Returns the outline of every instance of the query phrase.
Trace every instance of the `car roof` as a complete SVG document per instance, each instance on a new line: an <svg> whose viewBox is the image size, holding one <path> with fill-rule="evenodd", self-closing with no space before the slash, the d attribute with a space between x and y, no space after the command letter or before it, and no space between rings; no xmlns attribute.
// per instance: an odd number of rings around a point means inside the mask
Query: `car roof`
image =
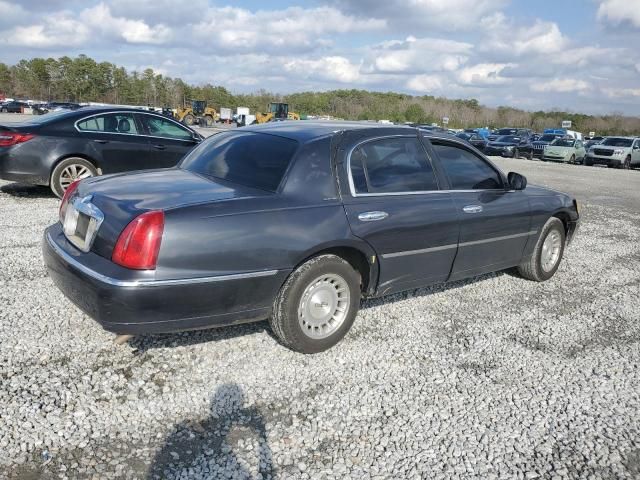
<svg viewBox="0 0 640 480"><path fill-rule="evenodd" d="M367 122L347 121L314 121L302 120L300 121L279 121L242 127L240 130L245 132L249 131L276 135L296 140L301 142L305 142L312 139L346 131L361 130L367 129L385 131L385 133L392 131L406 131L407 133L416 132L416 128L403 125L398 125L380 124Z"/></svg>

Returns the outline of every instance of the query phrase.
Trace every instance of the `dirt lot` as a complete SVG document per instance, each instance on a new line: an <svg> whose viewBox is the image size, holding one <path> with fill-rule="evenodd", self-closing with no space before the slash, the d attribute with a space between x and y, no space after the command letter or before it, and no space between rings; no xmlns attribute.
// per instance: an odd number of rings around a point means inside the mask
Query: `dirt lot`
<svg viewBox="0 0 640 480"><path fill-rule="evenodd" d="M45 189L0 182L0 478L564 478L640 478L640 171L623 171L498 158L501 168L526 174L530 183L544 184L573 194L582 202L583 223L555 278L539 285L505 272L365 302L350 334L335 348L321 355L301 356L279 346L265 323L182 334L141 337L122 347L113 346L112 337L67 301L53 285L42 264L40 245L43 228L57 220L58 201Z"/></svg>

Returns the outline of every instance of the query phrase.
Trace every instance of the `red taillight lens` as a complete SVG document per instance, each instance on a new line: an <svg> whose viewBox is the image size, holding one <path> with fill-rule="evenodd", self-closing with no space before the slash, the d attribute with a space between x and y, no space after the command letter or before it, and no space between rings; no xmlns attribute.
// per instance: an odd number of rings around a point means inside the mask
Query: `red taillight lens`
<svg viewBox="0 0 640 480"><path fill-rule="evenodd" d="M0 133L0 147L6 147L15 145L21 143L23 143L35 137L35 134L26 134L14 132L8 132L4 131Z"/></svg>
<svg viewBox="0 0 640 480"><path fill-rule="evenodd" d="M80 180L76 180L67 187L63 196L60 206L59 212L59 216L60 222L64 224L64 220L68 204L70 198L77 188Z"/></svg>
<svg viewBox="0 0 640 480"><path fill-rule="evenodd" d="M117 242L112 255L112 261L117 264L127 268L141 270L151 270L156 268L157 259L161 243L164 226L164 213L161 211L152 211L142 214L129 223L120 235Z"/></svg>

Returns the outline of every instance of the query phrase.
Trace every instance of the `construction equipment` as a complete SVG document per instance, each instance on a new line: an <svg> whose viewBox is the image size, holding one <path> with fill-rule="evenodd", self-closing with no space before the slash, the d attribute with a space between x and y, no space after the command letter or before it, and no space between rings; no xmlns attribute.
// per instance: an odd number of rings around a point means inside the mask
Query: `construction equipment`
<svg viewBox="0 0 640 480"><path fill-rule="evenodd" d="M260 124L272 121L291 120L300 120L300 115L294 112L289 112L289 107L287 103L277 102L272 102L269 104L269 108L268 112L262 113L256 113L256 122Z"/></svg>
<svg viewBox="0 0 640 480"><path fill-rule="evenodd" d="M197 125L205 126L209 127L213 126L214 122L218 118L218 114L214 108L208 107L206 101L202 100L192 100L191 105L178 109L175 117L180 122L188 126Z"/></svg>

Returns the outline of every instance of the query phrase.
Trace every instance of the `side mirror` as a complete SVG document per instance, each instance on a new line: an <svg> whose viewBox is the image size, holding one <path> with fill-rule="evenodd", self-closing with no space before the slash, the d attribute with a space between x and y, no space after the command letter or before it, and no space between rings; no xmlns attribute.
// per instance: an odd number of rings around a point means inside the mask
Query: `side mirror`
<svg viewBox="0 0 640 480"><path fill-rule="evenodd" d="M192 138L196 143L200 143L203 140L201 136L198 134L194 132L193 134L192 132Z"/></svg>
<svg viewBox="0 0 640 480"><path fill-rule="evenodd" d="M510 172L508 175L508 182L511 189L516 190L524 190L527 185L527 181L526 177L522 175L515 172Z"/></svg>

